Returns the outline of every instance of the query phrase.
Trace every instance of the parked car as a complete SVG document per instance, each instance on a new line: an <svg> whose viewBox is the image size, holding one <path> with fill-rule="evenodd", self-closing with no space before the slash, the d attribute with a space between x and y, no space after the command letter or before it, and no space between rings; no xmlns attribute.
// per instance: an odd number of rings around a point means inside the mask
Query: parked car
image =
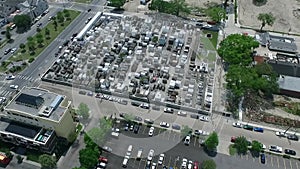
<svg viewBox="0 0 300 169"><path fill-rule="evenodd" d="M253 126L246 124L248 125L244 125L243 128L247 130L251 130L252 131L253 130Z"/></svg>
<svg viewBox="0 0 300 169"><path fill-rule="evenodd" d="M101 162L108 163L108 159L106 157L102 156L100 156L98 160L100 161L98 162Z"/></svg>
<svg viewBox="0 0 300 169"><path fill-rule="evenodd" d="M147 159L148 161L152 161L154 155L154 151L155 150L151 149L148 154Z"/></svg>
<svg viewBox="0 0 300 169"><path fill-rule="evenodd" d="M198 118L202 121L204 121L208 122L209 120L208 116L201 116Z"/></svg>
<svg viewBox="0 0 300 169"><path fill-rule="evenodd" d="M142 117L138 116L136 116L135 115L134 120L138 121L142 121Z"/></svg>
<svg viewBox="0 0 300 169"><path fill-rule="evenodd" d="M193 162L190 160L189 160L187 168L190 169L192 169L193 166Z"/></svg>
<svg viewBox="0 0 300 169"><path fill-rule="evenodd" d="M177 124L173 123L175 124L172 124L172 129L179 130L181 129L181 126Z"/></svg>
<svg viewBox="0 0 300 169"><path fill-rule="evenodd" d="M199 115L195 114L191 114L190 117L194 119L199 119Z"/></svg>
<svg viewBox="0 0 300 169"><path fill-rule="evenodd" d="M263 133L264 129L260 127L254 127L253 131L259 132Z"/></svg>
<svg viewBox="0 0 300 169"><path fill-rule="evenodd" d="M175 111L171 108L164 108L164 112L166 113L170 113L173 114L174 112Z"/></svg>
<svg viewBox="0 0 300 169"><path fill-rule="evenodd" d="M183 158L182 161L181 168L186 168L187 166L187 162L189 161L185 158Z"/></svg>
<svg viewBox="0 0 300 169"><path fill-rule="evenodd" d="M124 127L124 131L128 131L129 129L129 124L127 122Z"/></svg>
<svg viewBox="0 0 300 169"><path fill-rule="evenodd" d="M106 151L107 152L112 152L112 148L108 147L109 146L105 146L101 148L103 149L102 150Z"/></svg>
<svg viewBox="0 0 300 169"><path fill-rule="evenodd" d="M190 143L191 137L190 135L187 135L184 140L184 144L187 145L191 144Z"/></svg>
<svg viewBox="0 0 300 169"><path fill-rule="evenodd" d="M163 164L164 159L165 155L164 154L160 154L159 157L158 164L161 165Z"/></svg>
<svg viewBox="0 0 300 169"><path fill-rule="evenodd" d="M294 134L290 134L292 135L288 135L287 138L288 139L292 140L297 141L299 140L298 136Z"/></svg>
<svg viewBox="0 0 300 169"><path fill-rule="evenodd" d="M10 53L11 49L12 48L9 48L4 51L4 55L6 55Z"/></svg>
<svg viewBox="0 0 300 169"><path fill-rule="evenodd" d="M241 123L235 122L231 125L234 127L241 128L243 127Z"/></svg>
<svg viewBox="0 0 300 169"><path fill-rule="evenodd" d="M236 137L234 136L231 137L231 142L235 143L234 142L236 141Z"/></svg>
<svg viewBox="0 0 300 169"><path fill-rule="evenodd" d="M287 134L284 132L277 131L276 133L275 131L275 135L281 137L287 137Z"/></svg>
<svg viewBox="0 0 300 169"><path fill-rule="evenodd" d="M296 151L289 149L285 149L284 153L285 151L285 154L293 155L296 155Z"/></svg>
<svg viewBox="0 0 300 169"><path fill-rule="evenodd" d="M144 122L148 124L153 124L154 122L154 120L150 119L144 119Z"/></svg>
<svg viewBox="0 0 300 169"><path fill-rule="evenodd" d="M154 127L150 127L150 129L148 133L149 136L152 137L154 133Z"/></svg>
<svg viewBox="0 0 300 169"><path fill-rule="evenodd" d="M277 153L282 153L282 147L281 147L274 145L270 145L269 148L270 151L279 152Z"/></svg>
<svg viewBox="0 0 300 169"><path fill-rule="evenodd" d="M14 53L17 49L18 48L12 48L10 52L10 53Z"/></svg>
<svg viewBox="0 0 300 169"><path fill-rule="evenodd" d="M265 164L265 154L261 154L260 157L261 163L264 164Z"/></svg>
<svg viewBox="0 0 300 169"><path fill-rule="evenodd" d="M169 128L170 127L169 123L165 122L161 122L160 125L162 127Z"/></svg>
<svg viewBox="0 0 300 169"><path fill-rule="evenodd" d="M139 106L144 109L149 109L150 107L150 105L146 103L143 103Z"/></svg>
<svg viewBox="0 0 300 169"><path fill-rule="evenodd" d="M199 169L199 162L198 161L194 161L193 166L194 164L194 169Z"/></svg>
<svg viewBox="0 0 300 169"><path fill-rule="evenodd" d="M178 111L177 115L181 116L185 116L183 117L187 116L187 112L182 111Z"/></svg>
<svg viewBox="0 0 300 169"><path fill-rule="evenodd" d="M206 136L210 134L211 133L201 130L194 130L194 134L197 135L201 135Z"/></svg>
<svg viewBox="0 0 300 169"><path fill-rule="evenodd" d="M137 134L138 134L139 128L140 130L140 125L135 125L134 128L134 133Z"/></svg>

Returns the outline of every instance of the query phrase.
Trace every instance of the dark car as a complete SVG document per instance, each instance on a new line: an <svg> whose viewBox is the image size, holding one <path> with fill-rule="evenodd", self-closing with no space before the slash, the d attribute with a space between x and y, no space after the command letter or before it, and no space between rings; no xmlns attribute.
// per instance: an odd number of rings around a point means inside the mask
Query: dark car
<svg viewBox="0 0 300 169"><path fill-rule="evenodd" d="M128 131L129 127L129 124L127 122L124 127L124 130L127 131Z"/></svg>
<svg viewBox="0 0 300 169"><path fill-rule="evenodd" d="M253 130L253 126L249 125L244 125L243 128L247 130L251 130L252 131Z"/></svg>
<svg viewBox="0 0 300 169"><path fill-rule="evenodd" d="M131 102L131 105L138 107L141 105L140 103L136 102Z"/></svg>
<svg viewBox="0 0 300 169"><path fill-rule="evenodd" d="M293 134L294 135L288 135L287 138L288 139L296 141L300 140L299 139L297 135Z"/></svg>
<svg viewBox="0 0 300 169"><path fill-rule="evenodd" d="M289 149L285 149L284 153L285 151L285 154L293 155L296 155L296 152L293 150Z"/></svg>
<svg viewBox="0 0 300 169"><path fill-rule="evenodd" d="M143 120L142 117L138 116L136 116L135 115L134 120L138 121L142 121Z"/></svg>
<svg viewBox="0 0 300 169"><path fill-rule="evenodd" d="M86 10L89 12L92 10L90 9Z"/></svg>
<svg viewBox="0 0 300 169"><path fill-rule="evenodd" d="M261 163L264 164L265 164L265 154L261 154L260 156L261 158Z"/></svg>
<svg viewBox="0 0 300 169"><path fill-rule="evenodd" d="M11 48L9 48L4 51L4 55L6 55L11 52Z"/></svg>
<svg viewBox="0 0 300 169"><path fill-rule="evenodd" d="M190 117L195 119L199 119L199 115L193 114L191 114Z"/></svg>
<svg viewBox="0 0 300 169"><path fill-rule="evenodd" d="M134 133L137 134L140 128L140 126L139 125L135 125L134 128Z"/></svg>

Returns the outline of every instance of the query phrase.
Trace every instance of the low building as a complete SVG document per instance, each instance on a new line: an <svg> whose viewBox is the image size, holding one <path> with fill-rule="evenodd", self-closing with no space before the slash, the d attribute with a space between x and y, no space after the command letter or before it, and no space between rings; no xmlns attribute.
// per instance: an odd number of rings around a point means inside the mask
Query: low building
<svg viewBox="0 0 300 169"><path fill-rule="evenodd" d="M2 116L0 126L0 137L2 140L26 147L26 148L37 149L44 152L51 153L54 149L58 137L68 139L71 133L75 131L76 122L75 124L70 111L71 109L70 102L64 105L63 105L65 97L48 91L43 89L35 88L23 88L20 93L15 96L7 105L4 109L4 116Z"/></svg>
<svg viewBox="0 0 300 169"><path fill-rule="evenodd" d="M300 78L288 76L279 75L281 76L279 77L278 81L280 92L281 94L297 98L300 98Z"/></svg>

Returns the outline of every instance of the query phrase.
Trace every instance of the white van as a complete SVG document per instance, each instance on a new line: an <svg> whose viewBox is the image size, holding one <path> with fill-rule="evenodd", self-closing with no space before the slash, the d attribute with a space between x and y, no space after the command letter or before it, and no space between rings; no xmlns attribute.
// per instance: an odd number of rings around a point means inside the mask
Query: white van
<svg viewBox="0 0 300 169"><path fill-rule="evenodd" d="M125 156L124 161L123 159L122 167L125 168L127 167L128 159L129 161L129 156Z"/></svg>
<svg viewBox="0 0 300 169"><path fill-rule="evenodd" d="M133 146L131 145L130 144L127 151L130 152L132 151Z"/></svg>
<svg viewBox="0 0 300 169"><path fill-rule="evenodd" d="M140 160L141 159L143 150L141 147L138 151L137 156L137 158L135 159Z"/></svg>

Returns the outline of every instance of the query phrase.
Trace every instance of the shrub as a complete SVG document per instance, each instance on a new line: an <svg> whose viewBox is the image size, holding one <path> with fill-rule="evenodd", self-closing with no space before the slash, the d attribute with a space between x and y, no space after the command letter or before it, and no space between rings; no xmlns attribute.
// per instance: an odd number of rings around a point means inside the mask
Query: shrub
<svg viewBox="0 0 300 169"><path fill-rule="evenodd" d="M28 62L31 63L36 59L34 58L29 58Z"/></svg>
<svg viewBox="0 0 300 169"><path fill-rule="evenodd" d="M290 158L290 156L285 154L284 153L283 158L291 159Z"/></svg>

